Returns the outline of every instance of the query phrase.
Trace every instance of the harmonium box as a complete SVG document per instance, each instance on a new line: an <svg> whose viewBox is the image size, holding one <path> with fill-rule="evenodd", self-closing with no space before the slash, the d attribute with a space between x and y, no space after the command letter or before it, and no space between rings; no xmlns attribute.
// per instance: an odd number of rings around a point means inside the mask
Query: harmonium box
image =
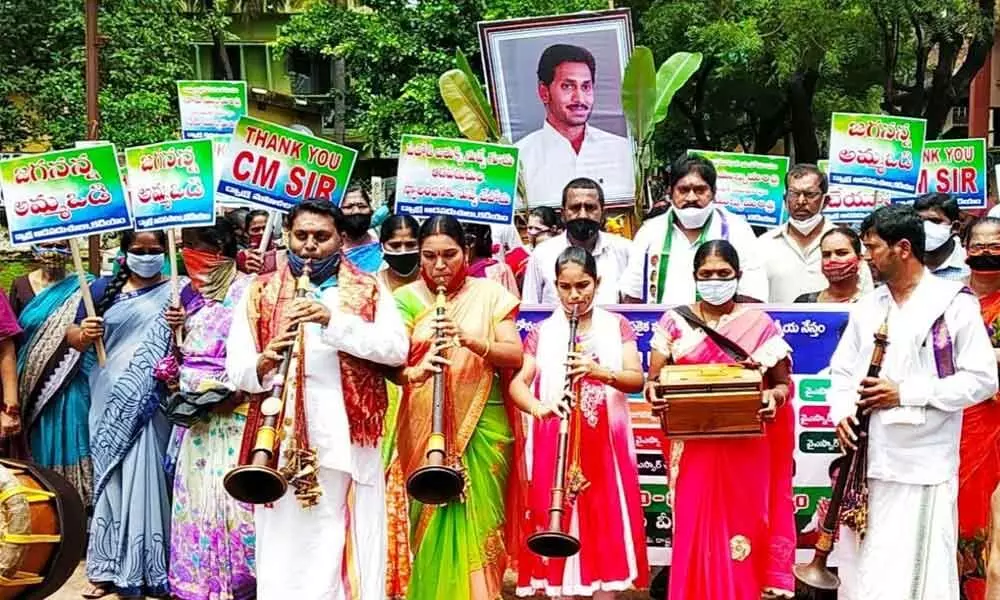
<svg viewBox="0 0 1000 600"><path fill-rule="evenodd" d="M735 365L667 365L662 369L656 391L658 396L667 400L669 409L661 417L661 425L668 438L677 439L744 437L763 435L763 426L758 417L758 412L762 407L763 378L759 371Z"/></svg>

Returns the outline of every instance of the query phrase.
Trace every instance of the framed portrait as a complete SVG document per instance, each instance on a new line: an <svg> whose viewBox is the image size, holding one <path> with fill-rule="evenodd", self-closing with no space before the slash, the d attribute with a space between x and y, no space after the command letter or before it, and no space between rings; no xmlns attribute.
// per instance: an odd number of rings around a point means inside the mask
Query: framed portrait
<svg viewBox="0 0 1000 600"><path fill-rule="evenodd" d="M600 184L608 205L631 205L634 200L634 144L621 106L621 81L634 45L630 12L627 8L556 16L499 21L479 22L478 28L489 99L504 135L519 147L529 206L561 206L563 187L574 178L587 177Z"/></svg>

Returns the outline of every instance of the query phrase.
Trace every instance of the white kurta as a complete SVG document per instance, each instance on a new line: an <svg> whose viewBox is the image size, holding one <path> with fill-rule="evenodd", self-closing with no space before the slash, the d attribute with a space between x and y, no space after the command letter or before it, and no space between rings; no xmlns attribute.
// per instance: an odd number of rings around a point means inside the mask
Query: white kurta
<svg viewBox="0 0 1000 600"><path fill-rule="evenodd" d="M962 285L925 273L909 299L901 307L892 299L887 286L880 287L853 306L848 326L831 361L831 387L827 395L835 423L855 412L858 385L866 373L874 349L874 334L888 315L889 342L880 377L899 383L900 407L876 411L870 419L868 465L870 499L868 532L860 547L845 553L841 600L959 600L956 557L958 452L963 409L994 396L997 390L997 368L991 345L981 320L978 302L973 295L958 292ZM931 326L943 314L951 345L955 374L939 378ZM842 543L850 550L851 538Z"/></svg>
<svg viewBox="0 0 1000 600"><path fill-rule="evenodd" d="M723 232L725 228L728 240L735 248L739 257L742 276L739 282L739 293L762 301L768 299L768 282L761 251L761 244L744 218L716 205L707 229L704 242L723 238ZM653 305L657 300L648 294L650 281L656 282L657 271L649 265L651 255L660 258L667 234L669 212L644 222L630 245L627 267L619 282L621 294ZM696 300L693 260L699 244L696 239L692 244L675 223L671 243L666 278L661 303L667 305L690 304Z"/></svg>
<svg viewBox="0 0 1000 600"><path fill-rule="evenodd" d="M352 445L342 391L339 352L393 367L404 364L408 350L408 337L389 290L380 287L374 322L364 322L359 316L341 313L338 287L334 286L319 292L319 298L332 314L328 328L309 323L305 328L305 396L311 446L317 451L320 464L319 481L324 491L317 506L303 510L290 491L272 507L259 507L255 512L258 598L265 600L292 598L299 600L345 600L356 597L369 600L384 598L386 545L384 485L380 448ZM246 311L250 294L245 294L237 307L227 346L227 373L236 387L253 394L271 390L269 375L263 384L256 377L257 352ZM345 560L353 581L349 591L344 578ZM288 381L294 383L296 364L292 363ZM350 562L344 552L351 550Z"/></svg>
<svg viewBox="0 0 1000 600"><path fill-rule="evenodd" d="M537 304L558 305L559 300L556 282L556 262L559 256L570 245L565 232L538 244L531 255L526 269L522 292L522 301L524 305ZM597 305L618 304L618 283L627 265L630 244L628 240L618 235L601 231L593 252L600 282L594 298Z"/></svg>

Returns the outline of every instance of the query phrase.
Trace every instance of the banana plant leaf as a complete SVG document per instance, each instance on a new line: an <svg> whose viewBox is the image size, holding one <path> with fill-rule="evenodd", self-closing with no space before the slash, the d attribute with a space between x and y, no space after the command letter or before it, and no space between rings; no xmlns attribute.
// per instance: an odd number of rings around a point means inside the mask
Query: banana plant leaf
<svg viewBox="0 0 1000 600"><path fill-rule="evenodd" d="M658 124L666 118L671 101L676 93L699 69L703 58L701 53L678 52L674 54L662 64L656 74L656 97L653 121L653 125Z"/></svg>
<svg viewBox="0 0 1000 600"><path fill-rule="evenodd" d="M639 45L634 51L626 67L622 85L622 102L623 110L634 137L640 144L644 144L649 138L653 131L656 97L656 74L652 51L648 48Z"/></svg>
<svg viewBox="0 0 1000 600"><path fill-rule="evenodd" d="M472 85L475 98L483 114L488 115L487 123L489 127L490 141L498 140L501 136L498 123L484 93L482 87L463 52L457 48L455 58L458 69L464 73Z"/></svg>
<svg viewBox="0 0 1000 600"><path fill-rule="evenodd" d="M482 106L476 97L475 85L461 69L452 69L439 76L439 88L442 98L452 115L462 134L468 139L481 142L495 140L491 135L490 121L494 119L492 114L483 111Z"/></svg>

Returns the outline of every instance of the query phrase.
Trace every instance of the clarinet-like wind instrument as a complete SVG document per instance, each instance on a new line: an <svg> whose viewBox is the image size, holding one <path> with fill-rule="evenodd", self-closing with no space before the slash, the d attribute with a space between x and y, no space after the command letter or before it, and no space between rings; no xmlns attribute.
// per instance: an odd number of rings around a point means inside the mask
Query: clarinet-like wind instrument
<svg viewBox="0 0 1000 600"><path fill-rule="evenodd" d="M820 526L820 534L815 546L814 559L808 565L798 565L793 569L797 580L797 597L809 597L837 589L841 580L827 568L828 558L834 547L836 533L840 524L845 497L855 501L850 508L850 523L863 536L867 514L867 483L866 479L868 452L868 428L870 416L859 406L854 417L858 420L856 450L846 448L842 466L838 472L827 512ZM875 378L879 376L888 341L888 325L886 320L875 334L875 346L866 377ZM845 522L848 516L845 512Z"/></svg>
<svg viewBox="0 0 1000 600"><path fill-rule="evenodd" d="M287 403L285 397L286 390L292 387L286 384L292 360L291 356L297 344L293 344L283 353L271 395L261 403L261 423L256 433L256 441L249 454L248 464L237 466L226 473L223 483L226 490L236 500L251 504L268 504L276 501L284 495L288 486L287 478L276 468L281 442L278 430ZM295 298L303 298L308 294L310 287L310 265L308 259L296 284ZM305 367L299 364L300 369Z"/></svg>
<svg viewBox="0 0 1000 600"><path fill-rule="evenodd" d="M579 398L577 397L569 415L561 415L558 436L557 455L549 511L549 522L547 530L536 533L530 536L527 541L529 549L540 556L559 558L573 556L579 551L580 543L578 539L564 531L563 518L566 511L568 482L567 471L568 450L570 441L570 417L579 405ZM579 320L577 306L574 306L573 311L569 318L569 333L568 354L576 349L576 339ZM567 374L565 388L569 389L573 382ZM578 386L574 386L574 394L578 394Z"/></svg>
<svg viewBox="0 0 1000 600"><path fill-rule="evenodd" d="M444 504L460 498L464 487L464 477L459 470L445 464L447 444L444 428L446 381L444 368L433 376L433 397L432 430L428 441L426 455L426 464L412 473L407 481L407 494L424 504L433 505ZM445 289L442 285L437 290L435 313L438 318L445 316ZM437 335L439 340L443 332L438 328Z"/></svg>

